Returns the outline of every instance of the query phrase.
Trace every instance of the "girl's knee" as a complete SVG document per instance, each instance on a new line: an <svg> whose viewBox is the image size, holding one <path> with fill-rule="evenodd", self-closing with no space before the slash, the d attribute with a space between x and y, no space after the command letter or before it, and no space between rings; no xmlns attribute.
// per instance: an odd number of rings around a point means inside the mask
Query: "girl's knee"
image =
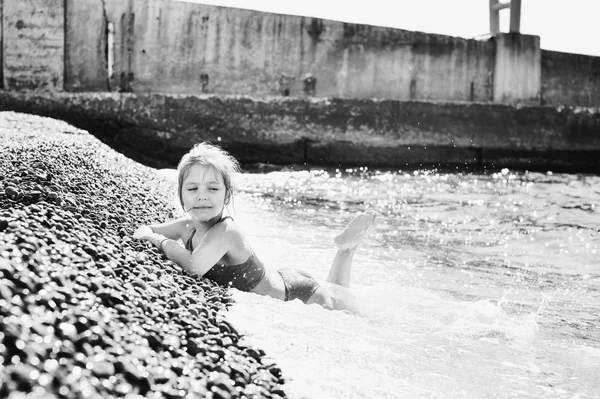
<svg viewBox="0 0 600 399"><path fill-rule="evenodd" d="M316 303L327 309L335 309L335 299L330 289L326 287L320 287L309 299L306 304L311 304Z"/></svg>

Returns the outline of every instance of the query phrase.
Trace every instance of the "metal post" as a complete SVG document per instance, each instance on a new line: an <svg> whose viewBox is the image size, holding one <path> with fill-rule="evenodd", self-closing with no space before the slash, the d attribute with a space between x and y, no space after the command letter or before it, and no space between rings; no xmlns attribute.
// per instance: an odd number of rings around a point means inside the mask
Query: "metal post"
<svg viewBox="0 0 600 399"><path fill-rule="evenodd" d="M499 23L499 14L500 10L511 7L511 2L506 3L502 3L498 0L489 0L490 25L490 33L495 34L500 32ZM520 0L518 0L518 11L520 15ZM511 8L511 28L512 26L512 10Z"/></svg>
<svg viewBox="0 0 600 399"><path fill-rule="evenodd" d="M498 1L499 0L489 0L489 8L490 28L490 32L491 34L495 34L499 32L499 10L495 9L495 7L494 7Z"/></svg>
<svg viewBox="0 0 600 399"><path fill-rule="evenodd" d="M510 5L510 25L509 32L516 33L520 33L520 24L521 4L521 0L511 0Z"/></svg>

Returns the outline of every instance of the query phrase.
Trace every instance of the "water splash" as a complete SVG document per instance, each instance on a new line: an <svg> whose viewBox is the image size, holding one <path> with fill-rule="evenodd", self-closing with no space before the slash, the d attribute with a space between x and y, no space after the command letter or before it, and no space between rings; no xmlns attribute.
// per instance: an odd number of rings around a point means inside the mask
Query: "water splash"
<svg viewBox="0 0 600 399"><path fill-rule="evenodd" d="M334 312L296 302L288 303L235 291L236 304L227 314L232 323L271 355L281 366L287 381L285 389L291 398L436 397L600 397L597 373L600 366L600 264L597 259L600 245L599 177L561 174L517 173L505 170L489 174L443 173L439 171L377 171L361 168L349 170L291 170L262 174L245 173L240 180L241 195L236 199L236 220L248 234L259 257L270 267L299 267L319 278L325 277L335 251L330 241L358 209L374 208L386 215L386 223L362 244L355 258L352 282L361 311L357 314Z"/></svg>

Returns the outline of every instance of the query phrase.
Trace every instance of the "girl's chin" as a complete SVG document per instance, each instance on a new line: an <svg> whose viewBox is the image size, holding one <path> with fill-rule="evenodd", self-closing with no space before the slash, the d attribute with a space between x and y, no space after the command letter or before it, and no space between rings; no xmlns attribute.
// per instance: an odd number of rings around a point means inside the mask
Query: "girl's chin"
<svg viewBox="0 0 600 399"><path fill-rule="evenodd" d="M206 215L205 213L201 212L194 212L194 210L190 210L188 213L193 219L199 222L208 222L219 218L219 215Z"/></svg>

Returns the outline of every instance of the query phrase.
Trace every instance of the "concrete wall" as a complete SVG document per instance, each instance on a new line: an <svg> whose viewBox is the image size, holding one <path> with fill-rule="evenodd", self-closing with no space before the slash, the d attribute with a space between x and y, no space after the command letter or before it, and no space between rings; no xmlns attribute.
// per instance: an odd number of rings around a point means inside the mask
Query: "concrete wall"
<svg viewBox="0 0 600 399"><path fill-rule="evenodd" d="M0 3L1 25L0 79L4 88L11 90L48 88L54 90L237 94L258 96L273 95L303 96L307 93L319 97L488 102L510 103L515 102L594 106L600 106L600 57L540 51L538 36L503 34L481 41L302 17L281 15L168 0L5 0ZM305 79L308 73L317 81L313 90Z"/></svg>
<svg viewBox="0 0 600 399"><path fill-rule="evenodd" d="M0 1L0 89L5 89L4 72L4 31L3 27L4 21L4 14L3 10L4 6L3 1Z"/></svg>
<svg viewBox="0 0 600 399"><path fill-rule="evenodd" d="M524 35L513 33L499 34L494 37L496 44L496 51L494 69L493 101L498 103L527 102L539 104L541 83L541 61L540 38L536 36Z"/></svg>
<svg viewBox="0 0 600 399"><path fill-rule="evenodd" d="M494 60L494 45L488 41L481 41L369 26L331 23L329 28L335 33L335 41L328 53L329 63L334 70L337 85L332 91L337 90L339 97L370 98L382 98L406 100L490 101L492 92L492 71Z"/></svg>
<svg viewBox="0 0 600 399"><path fill-rule="evenodd" d="M129 0L125 1L67 0L67 74L66 89L71 91L112 90L143 92L201 93L279 95L285 92L292 96L303 95L305 74L311 74L316 80L316 95L345 98L373 98L475 101L490 101L492 93L493 43L452 37L316 19L210 6L167 0ZM106 75L106 26L110 21L115 25L115 74L112 79Z"/></svg>
<svg viewBox="0 0 600 399"><path fill-rule="evenodd" d="M63 0L12 0L2 2L2 52L2 75L3 87L14 89L42 89L63 90L64 62L64 13Z"/></svg>
<svg viewBox="0 0 600 399"><path fill-rule="evenodd" d="M541 56L542 84L541 95L542 103L556 105L567 104L600 107L600 57L595 57L551 51L542 51Z"/></svg>

